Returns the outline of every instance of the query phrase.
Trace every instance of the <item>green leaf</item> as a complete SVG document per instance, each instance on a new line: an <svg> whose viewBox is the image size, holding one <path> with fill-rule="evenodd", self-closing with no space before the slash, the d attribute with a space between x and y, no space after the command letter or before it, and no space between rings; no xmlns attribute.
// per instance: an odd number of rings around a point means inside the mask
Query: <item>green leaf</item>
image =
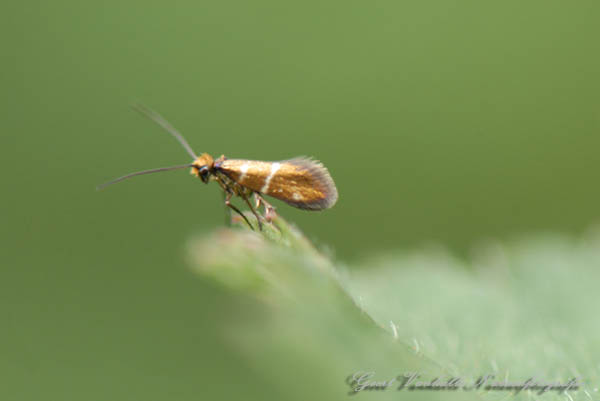
<svg viewBox="0 0 600 401"><path fill-rule="evenodd" d="M404 375L417 371L422 382L458 377L469 383L486 374L495 375L495 381L523 382L531 377L544 382L566 382L575 375L585 382L581 390L568 392L570 397L586 397L594 394L597 381L600 349L595 288L600 279L600 243L591 235L577 242L565 237L543 236L507 244L491 243L476 248L470 263L453 257L439 247L379 256L362 262L360 268L347 269L331 260L311 244L298 229L278 217L261 232L252 231L242 225L193 238L188 247L191 267L205 279L211 281L231 298L235 311L221 328L224 338L247 361L249 369L259 372L274 394L284 399L347 399L354 387L345 380L356 372L374 372L372 380L382 381L395 380L394 385L384 389L359 391L358 398L379 400L404 398L443 399L498 399L512 396L514 392L477 390L434 391L397 389ZM551 391L543 395L544 399L564 399L566 395ZM521 391L516 398L543 397L535 392Z"/></svg>

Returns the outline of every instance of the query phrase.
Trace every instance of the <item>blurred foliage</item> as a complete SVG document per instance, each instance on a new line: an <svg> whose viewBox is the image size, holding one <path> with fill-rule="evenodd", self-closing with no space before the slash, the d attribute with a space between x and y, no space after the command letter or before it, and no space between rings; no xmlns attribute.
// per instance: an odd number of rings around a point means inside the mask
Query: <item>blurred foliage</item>
<svg viewBox="0 0 600 401"><path fill-rule="evenodd" d="M328 249L324 265L346 261L348 269L390 268L388 262L375 263L368 255L393 253L400 256L425 243L442 243L457 259L433 260L432 270L450 261L474 270L468 255L473 243L541 231L562 232L568 243L598 219L600 148L600 54L597 50L599 2L595 1L455 2L340 1L284 3L271 0L206 2L188 1L21 2L8 0L0 4L0 39L3 51L0 79L3 134L0 139L3 216L0 232L0 314L3 318L0 346L3 399L128 400L265 398L268 376L221 331L246 306L262 311L264 300L246 301L248 288L224 289L221 282L188 272L184 259L186 240L223 225L221 194L216 186L205 186L181 171L142 177L97 193L95 185L130 171L187 162L187 155L171 138L127 107L137 100L159 111L183 132L197 152L273 161L303 154L322 160L338 184L340 200L332 210L312 214L275 202L281 215L300 226L310 240ZM371 316L387 328L391 319L401 329L407 322L373 302ZM440 363L459 363L452 354L438 355L414 329L421 347ZM534 275L527 290L541 304L545 278ZM464 327L457 322L443 336L466 336ZM432 271L411 289L431 288ZM410 264L398 261L397 275L410 274ZM446 292L423 290L434 301ZM314 308L327 321L332 314ZM589 366L579 360L567 366ZM437 328L427 321L422 330ZM336 381L322 378L324 387ZM541 305L538 313L552 313ZM292 364L295 371L308 367Z"/></svg>
<svg viewBox="0 0 600 401"><path fill-rule="evenodd" d="M223 229L218 232L193 238L188 245L191 265L201 276L211 279L232 298L237 300L236 311L223 320L222 335L248 363L267 386L263 389L264 399L347 399L353 392L352 375L377 369L377 380L388 380L408 372L420 371L430 379L445 372L440 366L417 354L406 344L393 338L385 328L375 323L367 312L363 311L347 291L339 267L312 246L297 229L279 218L272 225L267 225L264 233L253 232L244 227L240 230ZM362 391L360 399L397 399L398 382L389 389L376 391ZM428 399L469 399L471 395L414 393L410 392L411 398Z"/></svg>
<svg viewBox="0 0 600 401"><path fill-rule="evenodd" d="M576 377L582 387L565 394L553 389L541 394L539 390L509 391L464 391L423 391L397 390L400 382L385 390L360 392L361 399L394 399L406 397L427 399L470 398L497 400L505 398L563 400L568 397L585 401L598 393L600 344L597 320L589 318L595 315L598 298L596 288L600 278L600 231L592 231L582 239L551 235L542 235L509 243L485 243L476 248L469 262L458 260L439 247L383 256L362 262L369 268L348 270L334 264L311 246L297 230L278 218L276 227L268 226L265 236L252 231L224 229L214 234L195 238L189 243L190 261L195 271L212 280L239 302L238 309L222 327L223 335L270 385L264 394L285 399L346 399L353 387L343 384L342 378L357 372L374 372L373 380L387 380L415 372L422 374L419 380L428 382L437 377L443 384L452 377L461 378L470 387L480 376L493 375L492 382L522 383L531 378L537 383L566 383ZM292 366L303 368L288 370Z"/></svg>
<svg viewBox="0 0 600 401"><path fill-rule="evenodd" d="M398 337L418 349L420 353L436 361L454 375L471 378L486 374L494 375L496 381L523 382L529 378L546 383L565 383L571 378L579 378L583 384L580 390L566 395L551 391L541 396L534 391L518 394L525 399L562 400L566 399L587 400L597 398L600 379L600 345L598 321L595 317L598 304L597 284L600 280L600 231L596 228L579 238L547 233L521 238L507 242L487 241L475 246L468 261L458 259L439 246L407 252L387 254L364 262L369 269L355 270L350 279L350 292L361 298L361 305L381 324L395 322ZM484 394L491 399L504 398L507 393Z"/></svg>

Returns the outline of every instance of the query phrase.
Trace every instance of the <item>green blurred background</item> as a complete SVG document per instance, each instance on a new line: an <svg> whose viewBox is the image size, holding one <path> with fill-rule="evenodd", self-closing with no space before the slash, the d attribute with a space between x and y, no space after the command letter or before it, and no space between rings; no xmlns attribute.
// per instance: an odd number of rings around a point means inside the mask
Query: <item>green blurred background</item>
<svg viewBox="0 0 600 401"><path fill-rule="evenodd" d="M594 1L417 2L377 1L280 2L276 1L68 2L2 2L2 75L2 228L1 327L3 399L117 400L124 399L212 399L239 396L261 399L265 387L211 327L230 310L226 296L188 272L182 250L189 235L223 225L221 198L217 185L206 186L181 171L139 178L96 193L95 185L130 171L188 162L188 157L173 139L127 107L137 100L159 111L186 135L196 152L270 161L308 154L324 162L338 185L340 200L333 209L320 213L302 212L278 203L280 213L349 264L363 255L390 249L408 249L424 242L439 242L461 255L482 238L507 238L522 233L551 230L577 234L598 221L600 197L597 178L600 167L600 54L598 50L600 2ZM235 376L236 386L225 385Z"/></svg>

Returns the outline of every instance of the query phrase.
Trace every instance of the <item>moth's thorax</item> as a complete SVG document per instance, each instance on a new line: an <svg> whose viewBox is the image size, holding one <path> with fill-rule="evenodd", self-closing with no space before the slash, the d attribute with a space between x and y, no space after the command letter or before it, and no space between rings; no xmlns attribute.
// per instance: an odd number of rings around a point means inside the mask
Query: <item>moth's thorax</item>
<svg viewBox="0 0 600 401"><path fill-rule="evenodd" d="M233 194L246 197L251 195L253 191L251 189L244 186L232 179L227 175L218 169L216 162L215 165L215 172L212 178L218 182L223 188L227 192L233 193Z"/></svg>

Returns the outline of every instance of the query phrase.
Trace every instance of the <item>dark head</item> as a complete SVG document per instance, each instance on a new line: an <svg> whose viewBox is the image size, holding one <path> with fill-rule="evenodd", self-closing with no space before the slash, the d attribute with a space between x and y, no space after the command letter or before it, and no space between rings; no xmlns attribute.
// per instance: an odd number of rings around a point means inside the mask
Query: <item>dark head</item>
<svg viewBox="0 0 600 401"><path fill-rule="evenodd" d="M198 176L204 183L208 183L213 173L214 169L214 161L212 157L206 153L204 153L197 158L192 164L191 174Z"/></svg>

